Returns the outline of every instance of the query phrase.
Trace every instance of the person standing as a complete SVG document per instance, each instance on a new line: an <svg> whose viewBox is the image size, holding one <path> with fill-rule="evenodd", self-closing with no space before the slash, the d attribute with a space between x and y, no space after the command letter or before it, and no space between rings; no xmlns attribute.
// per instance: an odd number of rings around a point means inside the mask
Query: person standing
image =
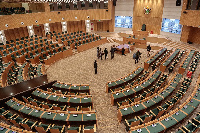
<svg viewBox="0 0 200 133"><path fill-rule="evenodd" d="M150 43L147 47L147 57L151 56L150 55L150 52L151 48Z"/></svg>
<svg viewBox="0 0 200 133"><path fill-rule="evenodd" d="M99 58L99 47L97 47L97 58Z"/></svg>
<svg viewBox="0 0 200 133"><path fill-rule="evenodd" d="M113 47L111 45L111 51L110 49L111 55L111 59L115 58L114 57L114 53L115 51Z"/></svg>
<svg viewBox="0 0 200 133"><path fill-rule="evenodd" d="M125 52L124 46L122 49L122 55L123 55L127 56L123 53Z"/></svg>
<svg viewBox="0 0 200 133"><path fill-rule="evenodd" d="M139 56L136 54L135 59L135 64L138 63Z"/></svg>
<svg viewBox="0 0 200 133"><path fill-rule="evenodd" d="M105 60L106 60L108 52L106 47L104 51L105 56Z"/></svg>
<svg viewBox="0 0 200 133"><path fill-rule="evenodd" d="M95 74L97 74L97 61L95 59L94 66L95 70Z"/></svg>
<svg viewBox="0 0 200 133"><path fill-rule="evenodd" d="M101 55L100 56L101 52L101 48L99 48L98 55L98 59L99 59Z"/></svg>

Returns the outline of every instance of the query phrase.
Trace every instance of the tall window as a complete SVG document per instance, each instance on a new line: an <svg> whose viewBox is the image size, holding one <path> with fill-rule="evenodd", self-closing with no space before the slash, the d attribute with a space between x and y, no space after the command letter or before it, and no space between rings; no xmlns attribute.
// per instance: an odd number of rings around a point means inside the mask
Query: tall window
<svg viewBox="0 0 200 133"><path fill-rule="evenodd" d="M132 17L130 16L115 16L115 27L128 28L132 28Z"/></svg>
<svg viewBox="0 0 200 133"><path fill-rule="evenodd" d="M179 24L180 20L176 19L171 19L163 18L161 31L175 33L176 34L180 34L181 32L182 25Z"/></svg>

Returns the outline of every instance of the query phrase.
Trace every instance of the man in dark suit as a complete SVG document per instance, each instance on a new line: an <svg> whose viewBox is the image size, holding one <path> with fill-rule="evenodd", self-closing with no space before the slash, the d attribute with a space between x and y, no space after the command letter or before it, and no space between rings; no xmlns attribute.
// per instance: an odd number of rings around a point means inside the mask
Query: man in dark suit
<svg viewBox="0 0 200 133"><path fill-rule="evenodd" d="M147 53L148 51L147 55L149 58L151 49L150 43L147 47Z"/></svg>
<svg viewBox="0 0 200 133"><path fill-rule="evenodd" d="M104 52L105 56L105 60L106 60L108 52L107 48L105 48Z"/></svg>
<svg viewBox="0 0 200 133"><path fill-rule="evenodd" d="M125 52L124 46L122 49L122 55L123 55L127 56L123 53Z"/></svg>
<svg viewBox="0 0 200 133"><path fill-rule="evenodd" d="M95 59L94 66L95 70L95 74L97 74L97 63Z"/></svg>

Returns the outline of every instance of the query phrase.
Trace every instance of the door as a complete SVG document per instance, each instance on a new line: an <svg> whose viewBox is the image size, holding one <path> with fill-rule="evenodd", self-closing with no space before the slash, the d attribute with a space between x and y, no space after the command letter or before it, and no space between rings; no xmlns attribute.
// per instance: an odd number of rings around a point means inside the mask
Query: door
<svg viewBox="0 0 200 133"><path fill-rule="evenodd" d="M97 31L103 31L103 22L97 22Z"/></svg>

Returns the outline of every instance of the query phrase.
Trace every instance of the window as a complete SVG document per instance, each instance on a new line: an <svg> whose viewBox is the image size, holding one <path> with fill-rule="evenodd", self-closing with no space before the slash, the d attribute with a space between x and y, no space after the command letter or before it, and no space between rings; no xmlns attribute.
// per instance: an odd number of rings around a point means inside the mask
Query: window
<svg viewBox="0 0 200 133"><path fill-rule="evenodd" d="M161 31L173 33L178 34L182 33L181 32L182 25L179 24L180 20L176 19L171 19L163 18L162 26Z"/></svg>
<svg viewBox="0 0 200 133"><path fill-rule="evenodd" d="M130 16L115 16L115 27L128 28L132 28L132 17Z"/></svg>

